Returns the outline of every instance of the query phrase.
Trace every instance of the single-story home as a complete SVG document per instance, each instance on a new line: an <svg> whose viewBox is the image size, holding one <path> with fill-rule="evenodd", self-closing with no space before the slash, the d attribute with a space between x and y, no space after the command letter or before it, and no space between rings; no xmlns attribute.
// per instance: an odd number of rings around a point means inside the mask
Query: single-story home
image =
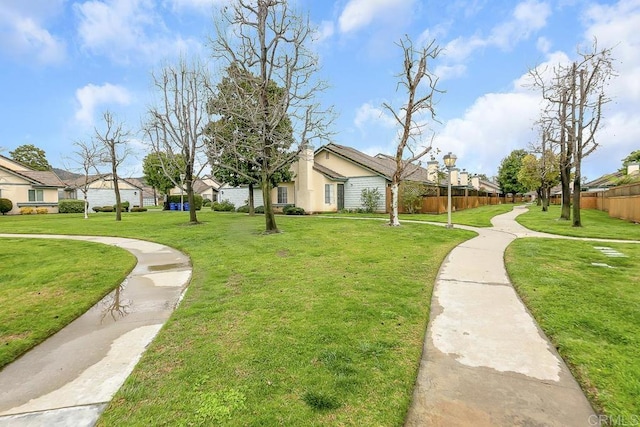
<svg viewBox="0 0 640 427"><path fill-rule="evenodd" d="M9 214L15 214L20 213L20 208L31 208L35 209L44 208L50 213L58 213L58 190L66 186L53 171L36 171L20 163L6 157L0 155L0 198L5 198L12 201L13 207Z"/></svg>
<svg viewBox="0 0 640 427"><path fill-rule="evenodd" d="M194 192L194 194L198 194L204 198L202 199L207 199L211 201L216 201L221 184L209 175L206 175L201 178L197 178L193 181L192 185ZM170 190L170 195L180 195L181 191L179 185ZM182 194L186 195L186 185Z"/></svg>
<svg viewBox="0 0 640 427"><path fill-rule="evenodd" d="M89 209L98 206L111 206L115 204L114 178L111 173L103 174L93 175L87 176L87 200L89 204ZM118 185L120 194L121 202L129 202L130 206L143 206L143 191L139 184L124 178L118 177ZM85 176L79 176L66 182L67 186L64 190L64 199L76 199L83 200L84 196L82 189L85 184Z"/></svg>
<svg viewBox="0 0 640 427"><path fill-rule="evenodd" d="M363 207L361 197L363 189L377 189L382 196L377 208L378 212L385 212L387 204L387 188L390 184L395 167L395 161L392 157L382 154L370 156L355 149L330 142L314 151L308 147L301 152L299 160L292 164L291 169L294 177L292 182L280 183L272 192L272 201L275 207L290 205L301 207L307 212L313 213L322 212L334 212L345 209L358 209ZM403 179L433 185L443 185L438 179L438 162L433 159L424 168L416 164L409 165ZM229 201L237 207L247 204L248 187L234 187L224 184L219 188L218 201ZM264 204L260 188L254 188L254 203L256 207Z"/></svg>
<svg viewBox="0 0 640 427"><path fill-rule="evenodd" d="M626 175L623 171L618 171L604 175L581 185L581 190L583 191L592 192L605 191L613 187L618 186L625 175L631 177L640 177L640 164L636 163L630 163L627 167Z"/></svg>

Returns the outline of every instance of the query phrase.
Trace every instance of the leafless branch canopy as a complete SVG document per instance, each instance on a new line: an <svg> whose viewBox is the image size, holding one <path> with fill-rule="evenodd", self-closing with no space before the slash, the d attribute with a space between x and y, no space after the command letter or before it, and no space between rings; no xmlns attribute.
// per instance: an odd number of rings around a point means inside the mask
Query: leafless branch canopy
<svg viewBox="0 0 640 427"><path fill-rule="evenodd" d="M261 185L266 185L277 172L293 163L303 148L317 140L329 139L329 125L333 118L331 108L323 109L316 96L327 88L327 84L317 77L319 69L316 55L309 47L315 31L310 22L292 11L286 0L237 0L230 6L222 8L216 27L216 37L211 40L213 55L223 66L225 76L221 81L210 108L215 116L216 124L210 128L208 154L214 168L223 168L253 181L258 174ZM268 189L262 189L266 199ZM265 212L270 209L265 203ZM270 226L267 218L267 232Z"/></svg>
<svg viewBox="0 0 640 427"><path fill-rule="evenodd" d="M412 171L408 166L428 153L432 149L433 133L427 142L424 138L425 130L429 127L430 121L436 119L434 94L443 93L437 88L438 78L429 69L430 61L435 60L441 51L434 40L421 49L416 49L408 36L397 43L403 53L403 71L398 76L397 90L401 89L407 96L406 104L396 110L388 103L384 103L383 107L392 114L401 129L395 155L396 168L392 178L392 210L390 218L390 225L399 225L397 217L397 191L399 183ZM424 118L426 113L429 118ZM409 155L404 154L408 151Z"/></svg>

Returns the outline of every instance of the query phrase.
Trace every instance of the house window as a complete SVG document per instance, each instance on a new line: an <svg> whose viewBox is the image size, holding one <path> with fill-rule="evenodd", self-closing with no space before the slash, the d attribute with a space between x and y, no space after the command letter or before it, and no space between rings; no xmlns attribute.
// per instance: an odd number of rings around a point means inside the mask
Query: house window
<svg viewBox="0 0 640 427"><path fill-rule="evenodd" d="M277 202L279 204L287 204L287 188L285 187L278 187L278 191Z"/></svg>
<svg viewBox="0 0 640 427"><path fill-rule="evenodd" d="M43 190L39 189L30 189L29 191L28 189L28 194L29 202L40 202L44 201L43 194Z"/></svg>
<svg viewBox="0 0 640 427"><path fill-rule="evenodd" d="M333 185L331 184L325 184L325 204L330 204L332 199Z"/></svg>

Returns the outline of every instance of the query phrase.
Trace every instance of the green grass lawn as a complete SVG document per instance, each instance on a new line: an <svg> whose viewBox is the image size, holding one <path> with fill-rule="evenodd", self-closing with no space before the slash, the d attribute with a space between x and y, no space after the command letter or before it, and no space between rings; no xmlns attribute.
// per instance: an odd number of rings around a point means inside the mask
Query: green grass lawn
<svg viewBox="0 0 640 427"><path fill-rule="evenodd" d="M540 207L535 206L531 206L528 212L517 217L517 221L524 226L532 230L568 236L602 238L632 240L640 240L640 225L624 220L609 217L608 213L593 209L585 209L581 210L581 217L582 227L572 227L571 221L559 220L561 211L560 206L553 205L549 207L549 212L542 212Z"/></svg>
<svg viewBox="0 0 640 427"><path fill-rule="evenodd" d="M556 346L589 397L598 412L628 420L640 413L640 359L637 352L640 347L640 289L637 284L640 273L640 244L620 244L549 239L519 239L510 245L506 254L506 264L512 282L542 328ZM593 246L611 247L627 256L619 258L606 257ZM591 266L592 262L605 263L615 268ZM596 235L606 235L608 230L593 230ZM618 230L612 226L611 233L619 239ZM587 223L600 216L586 215Z"/></svg>
<svg viewBox="0 0 640 427"><path fill-rule="evenodd" d="M494 216L511 211L515 205L512 204L504 204L500 205L494 205L482 206L477 208L464 210L456 212L452 212L452 224L456 224L480 227L492 227L490 219ZM400 221L405 220L410 220L430 222L447 223L448 219L447 213L437 215L435 214L399 214ZM357 217L388 218L390 214L342 213L332 213L327 215L342 217Z"/></svg>
<svg viewBox="0 0 640 427"><path fill-rule="evenodd" d="M102 417L100 425L402 425L412 394L428 317L433 282L443 259L453 247L474 235L470 232L421 224L407 224L398 228L387 227L378 221L341 221L324 218L277 216L277 222L283 233L263 236L264 218L200 211L201 226L187 226L187 213L171 212L124 214L123 221L116 224L112 215L98 214L85 221L76 215L0 218L0 231L92 234L136 237L167 244L189 253L193 263L193 278L183 302L164 327Z"/></svg>
<svg viewBox="0 0 640 427"><path fill-rule="evenodd" d="M122 249L95 243L71 241L0 238L0 369L65 326L87 310L118 285L135 265L135 257ZM12 220L3 218L0 222L2 226L9 224ZM104 259L109 259L111 265L105 265Z"/></svg>

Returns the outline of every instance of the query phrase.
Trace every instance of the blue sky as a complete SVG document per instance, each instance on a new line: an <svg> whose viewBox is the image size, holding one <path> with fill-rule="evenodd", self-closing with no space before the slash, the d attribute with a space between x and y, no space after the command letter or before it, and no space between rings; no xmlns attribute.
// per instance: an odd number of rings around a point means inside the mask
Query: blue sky
<svg viewBox="0 0 640 427"><path fill-rule="evenodd" d="M402 70L401 53L396 44L406 33L417 44L433 39L444 50L430 68L440 79L439 88L447 92L439 96L436 111L439 122L433 124L438 159L449 150L458 155L458 166L474 173L496 174L501 159L514 149L526 147L537 139L533 123L539 115L539 95L527 87L527 70L540 64L554 64L575 59L577 45L589 46L595 36L600 46L613 47L618 76L608 88L613 101L606 106L604 126L599 135L600 148L584 161L583 175L591 179L619 168L622 159L640 145L640 0L600 1L564 0L551 1L463 0L292 0L292 4L302 13L307 13L320 32L314 46L322 65L322 74L331 86L321 97L323 103L333 105L339 114L333 124L334 142L354 147L369 154L392 153L398 128L381 106L383 101L398 106L406 99L396 88L396 74ZM109 109L135 131L139 126L152 98L150 74L164 63L173 61L181 54L210 58L207 38L213 35L213 6L223 4L225 0L0 0L0 146L4 155L21 144L33 144L45 150L50 163L61 168L73 151L72 142L89 138L104 109ZM146 147L136 139L132 143L138 154L125 168L124 175L139 175Z"/></svg>

